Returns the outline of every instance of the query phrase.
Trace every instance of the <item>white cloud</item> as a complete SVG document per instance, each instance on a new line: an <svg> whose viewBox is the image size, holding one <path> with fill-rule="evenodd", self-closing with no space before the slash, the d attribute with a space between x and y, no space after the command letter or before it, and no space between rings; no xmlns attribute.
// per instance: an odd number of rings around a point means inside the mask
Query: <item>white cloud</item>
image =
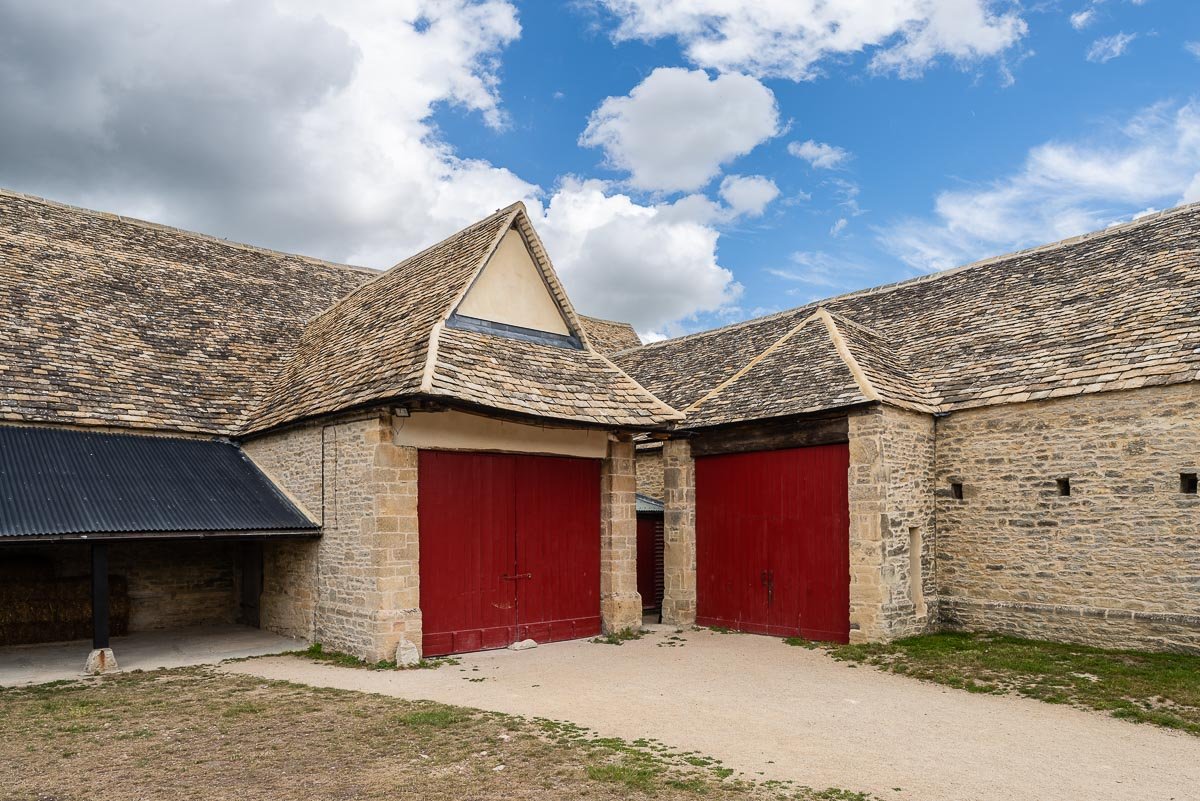
<svg viewBox="0 0 1200 801"><path fill-rule="evenodd" d="M813 140L807 140L803 142L793 142L788 144L788 152L794 156L808 161L813 168L828 169L835 169L843 165L852 156L849 152L838 146L817 142Z"/></svg>
<svg viewBox="0 0 1200 801"><path fill-rule="evenodd" d="M870 51L872 71L896 73L906 77L918 75L943 56L965 65L1002 54L1024 36L1027 26L1011 4L982 0L761 0L594 0L619 19L614 38L648 40L671 37L680 41L689 59L699 66L763 77L780 77L796 80L812 79L819 73L819 64L827 59Z"/></svg>
<svg viewBox="0 0 1200 801"><path fill-rule="evenodd" d="M849 290L861 284L865 271L862 266L822 251L802 251L791 254L792 266L784 269L768 268L767 273L786 282L800 284L808 288L810 294L814 288L827 296L832 294ZM802 294L794 289L788 290L788 294L795 295Z"/></svg>
<svg viewBox="0 0 1200 801"><path fill-rule="evenodd" d="M1110 36L1098 38L1092 43L1087 52L1086 57L1088 61L1096 63L1104 63L1119 57L1125 53L1130 43L1137 38L1137 34L1129 34L1122 32Z"/></svg>
<svg viewBox="0 0 1200 801"><path fill-rule="evenodd" d="M673 206L642 206L624 194L610 194L610 187L598 180L566 179L556 191L536 225L571 296L582 312L631 322L642 334L656 336L680 332L672 323L705 312L715 312L735 301L743 290L728 270L720 266L716 256L718 233L715 228L679 213Z"/></svg>
<svg viewBox="0 0 1200 801"><path fill-rule="evenodd" d="M181 5L145 0L106 0L67 6L0 0L0 26L6 41L0 57L0 184L72 203L138 216L229 238L334 260L385 267L517 198L526 200L582 310L634 321L642 331L667 330L675 320L722 307L741 290L717 260L718 224L765 207L770 188L758 178L732 178L724 206L705 199L693 208L641 205L597 182L566 181L550 194L505 168L459 154L441 135L431 117L441 104L458 105L497 129L507 124L499 93L500 56L521 33L514 5L504 0L395 0L334 4L310 0L244 4L207 0Z"/></svg>
<svg viewBox="0 0 1200 801"><path fill-rule="evenodd" d="M756 79L733 73L711 79L704 71L659 67L626 96L606 98L593 113L579 143L603 149L611 166L630 173L629 183L637 189L653 191L689 191L700 189L719 173L721 166L746 153L778 132L778 112L773 93Z"/></svg>
<svg viewBox="0 0 1200 801"><path fill-rule="evenodd" d="M779 189L773 181L763 176L752 176L730 175L723 179L719 189L719 196L727 203L733 215L757 217L762 215L767 205L779 196Z"/></svg>
<svg viewBox="0 0 1200 801"><path fill-rule="evenodd" d="M839 218L833 225L830 230L830 236L837 237L843 233L849 223L846 218Z"/></svg>
<svg viewBox="0 0 1200 801"><path fill-rule="evenodd" d="M1165 207L1200 200L1200 100L1182 104L1157 104L1100 138L1077 142L1050 142L1032 149L1018 173L981 188L946 191L937 196L933 220L908 220L879 232L883 245L919 271L942 269L982 257L1048 242L1102 228L1116 221L1128 219L1150 206Z"/></svg>
<svg viewBox="0 0 1200 801"><path fill-rule="evenodd" d="M1096 10L1092 7L1088 7L1070 15L1069 19L1070 23L1075 30L1080 31L1089 26L1096 19Z"/></svg>
<svg viewBox="0 0 1200 801"><path fill-rule="evenodd" d="M1190 41L1185 43L1184 46L1185 50L1198 59L1200 59L1200 40L1195 41Z"/></svg>

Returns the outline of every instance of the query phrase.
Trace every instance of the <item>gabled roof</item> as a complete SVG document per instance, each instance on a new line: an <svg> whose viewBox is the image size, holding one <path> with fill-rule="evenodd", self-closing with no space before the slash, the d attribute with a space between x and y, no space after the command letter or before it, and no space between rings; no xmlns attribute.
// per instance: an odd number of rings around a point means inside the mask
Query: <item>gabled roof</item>
<svg viewBox="0 0 1200 801"><path fill-rule="evenodd" d="M110 426L224 434L238 430L278 366L280 353L289 351L310 319L378 273L282 253L0 190L0 420Z"/></svg>
<svg viewBox="0 0 1200 801"><path fill-rule="evenodd" d="M154 429L234 436L366 404L422 396L522 414L604 426L653 426L679 416L587 345L587 338L520 203L507 207L382 273L290 255L0 190L0 420ZM572 348L519 341L496 330L474 334L449 328L451 315L508 229L517 230L572 331ZM436 343L444 332L446 352L440 360Z"/></svg>
<svg viewBox="0 0 1200 801"><path fill-rule="evenodd" d="M219 440L105 433L65 428L0 425L0 539L57 538L100 538L126 536L154 536L317 535L320 528L294 505L234 444Z"/></svg>
<svg viewBox="0 0 1200 801"><path fill-rule="evenodd" d="M641 346L642 342L632 325L627 323L579 315L579 319L592 346L598 351L604 354L609 355L622 351Z"/></svg>
<svg viewBox="0 0 1200 801"><path fill-rule="evenodd" d="M892 285L844 295L773 315L616 354L615 361L657 396L688 413L687 427L782 416L876 399L922 411L949 411L977 406L1200 380L1200 204L1193 204L1088 235ZM830 342L806 330L813 314L825 314ZM860 379L858 394L849 386L838 361ZM791 363L786 354L802 352L808 363Z"/></svg>
<svg viewBox="0 0 1200 801"><path fill-rule="evenodd" d="M678 413L657 399L588 345L584 331L522 206L519 202L502 210L404 261L347 296L310 323L247 427L249 433L338 410L409 396L429 397L565 421L608 426L654 426L679 417ZM505 335L502 325L490 331L468 330L454 325L455 311L509 229L517 229L573 334L583 343L579 348Z"/></svg>

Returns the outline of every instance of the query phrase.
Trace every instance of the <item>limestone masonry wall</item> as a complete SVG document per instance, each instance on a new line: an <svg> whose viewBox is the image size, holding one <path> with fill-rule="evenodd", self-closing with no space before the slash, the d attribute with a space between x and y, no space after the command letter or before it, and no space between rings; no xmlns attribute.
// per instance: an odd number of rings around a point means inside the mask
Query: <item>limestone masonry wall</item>
<svg viewBox="0 0 1200 801"><path fill-rule="evenodd" d="M637 493L661 500L664 496L663 451L662 446L655 448L639 448L636 453L637 469Z"/></svg>
<svg viewBox="0 0 1200 801"><path fill-rule="evenodd" d="M852 642L884 641L925 631L936 617L935 532L932 497L934 473L934 422L931 416L880 405L849 417L850 450L849 487L850 519L850 613Z"/></svg>
<svg viewBox="0 0 1200 801"><path fill-rule="evenodd" d="M1200 384L1186 384L961 411L938 421L936 494L938 578L942 621L947 626L1104 645L1200 651L1200 496L1182 492L1180 474L1200 472ZM1069 479L1070 495L1060 495L1058 479ZM950 483L962 483L962 500L955 499Z"/></svg>
<svg viewBox="0 0 1200 801"><path fill-rule="evenodd" d="M324 534L319 543L283 543L264 559L263 627L319 641L331 649L352 653L372 661L392 658L402 637L420 646L417 498L417 449L393 445L391 416L378 413L367 418L296 428L245 443L246 453L323 523Z"/></svg>
<svg viewBox="0 0 1200 801"><path fill-rule="evenodd" d="M607 456L601 465L601 613L604 630L609 633L640 628L642 620L642 599L637 590L637 531L635 485L636 480L634 446L629 441L609 441Z"/></svg>
<svg viewBox="0 0 1200 801"><path fill-rule="evenodd" d="M662 604L662 619L664 623L682 626L694 624L697 610L695 515L695 466L689 442L685 440L671 440L664 443L662 458L664 481L664 596Z"/></svg>

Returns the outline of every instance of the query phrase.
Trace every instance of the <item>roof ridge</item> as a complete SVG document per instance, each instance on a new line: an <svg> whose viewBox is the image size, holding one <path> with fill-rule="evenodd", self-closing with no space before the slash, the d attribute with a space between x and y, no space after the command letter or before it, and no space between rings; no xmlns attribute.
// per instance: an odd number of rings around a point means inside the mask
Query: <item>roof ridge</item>
<svg viewBox="0 0 1200 801"><path fill-rule="evenodd" d="M134 217L89 208L50 199L40 196L0 187L0 196L21 199L98 218L162 232L180 234L237 249L263 254L293 258L321 266L364 273L373 276L382 273L378 269L327 260L305 255L227 239L214 235Z"/></svg>
<svg viewBox="0 0 1200 801"><path fill-rule="evenodd" d="M833 343L836 352L848 369L863 395L869 401L876 401L880 400L880 395L867 376L839 330L832 314L822 306L813 316L821 318Z"/></svg>
<svg viewBox="0 0 1200 801"><path fill-rule="evenodd" d="M687 413L697 409L709 400L736 382L772 353L786 343L791 337L819 316L816 312L795 325L750 360L726 380L720 383L684 409L685 417Z"/></svg>
<svg viewBox="0 0 1200 801"><path fill-rule="evenodd" d="M801 313L831 303L858 297L887 293L912 286L945 278L967 270L986 266L1008 260L1054 250L1087 241L1125 233L1133 229L1170 217L1200 210L1200 200L1138 217L1128 221L1052 242L981 259L957 266L871 287L852 291L812 301L800 306L706 330L648 343L613 354L618 355L642 349L650 349L747 327Z"/></svg>

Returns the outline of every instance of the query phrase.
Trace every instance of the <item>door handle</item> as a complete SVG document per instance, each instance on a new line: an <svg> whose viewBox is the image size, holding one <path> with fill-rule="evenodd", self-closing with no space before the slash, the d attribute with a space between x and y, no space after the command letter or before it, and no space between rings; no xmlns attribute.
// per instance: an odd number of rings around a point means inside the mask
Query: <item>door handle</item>
<svg viewBox="0 0 1200 801"><path fill-rule="evenodd" d="M533 575L532 573L520 573L522 574L508 575L502 575L500 578L507 581L515 581L521 579L531 579Z"/></svg>

